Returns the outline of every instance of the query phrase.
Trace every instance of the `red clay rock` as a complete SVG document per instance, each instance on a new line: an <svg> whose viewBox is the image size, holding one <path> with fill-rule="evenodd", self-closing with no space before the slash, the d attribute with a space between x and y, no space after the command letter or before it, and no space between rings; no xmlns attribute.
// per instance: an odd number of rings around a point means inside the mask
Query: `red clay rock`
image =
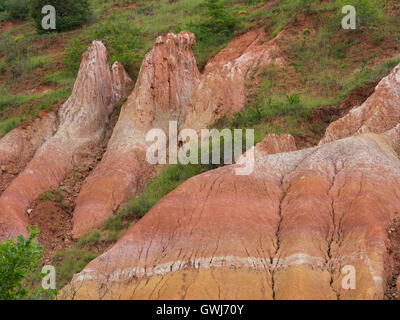
<svg viewBox="0 0 400 320"><path fill-rule="evenodd" d="M257 145L258 150L263 153L268 154L274 154L293 151L296 151L297 149L294 137L289 134L278 135L274 134L268 134L262 142Z"/></svg>
<svg viewBox="0 0 400 320"><path fill-rule="evenodd" d="M258 30L252 30L234 40L224 49L208 62L206 66L199 85L190 102L188 113L184 127L197 130L203 129L212 124L220 117L224 115L230 115L234 112L240 111L245 107L246 95L245 81L262 66L267 66L273 63L277 66L282 66L284 63L279 47L276 43L277 38L264 43L265 32Z"/></svg>
<svg viewBox="0 0 400 320"><path fill-rule="evenodd" d="M104 223L122 203L130 199L140 191L144 185L152 176L153 168L147 163L145 156L147 144L145 140L146 134L151 128L161 128L168 134L169 121L175 120L180 125L185 118L186 110L189 100L198 84L200 76L192 50L195 43L195 36L188 32L184 31L176 35L171 33L157 39L154 49L144 59L135 88L128 100L122 108L121 115L108 145L107 151L101 162L84 184L76 202L76 208L73 219L73 235L76 239L81 236Z"/></svg>
<svg viewBox="0 0 400 320"><path fill-rule="evenodd" d="M27 125L22 125L11 131L0 140L0 164L4 165L20 163L22 164L27 162L32 157L34 153L47 139L51 138L56 131L57 127L56 122L56 115L54 112L50 112L42 115L31 123Z"/></svg>
<svg viewBox="0 0 400 320"><path fill-rule="evenodd" d="M94 41L83 57L78 76L71 96L62 106L58 112L59 126L57 132L40 147L33 158L22 173L13 181L0 197L0 238L15 236L26 233L25 227L27 223L26 211L31 203L48 189L57 187L67 173L72 170L75 158L80 149L99 142L103 136L109 116L115 106L128 92L132 82L117 62L110 71L107 59L106 47L100 42Z"/></svg>
<svg viewBox="0 0 400 320"><path fill-rule="evenodd" d="M192 178L162 199L143 219L129 230L111 249L88 265L64 290L61 296L67 298L73 293L77 299L95 299L101 297L116 299L377 299L383 298L385 280L390 276L386 273L385 264L390 263L387 228L395 216L399 214L400 202L400 162L392 147L389 138L373 134L364 134L306 150L269 155L260 146L255 149L255 171L249 176L235 176L236 165L221 168ZM342 288L343 275L340 271L347 265L355 266L356 274L356 290L346 290ZM392 135L398 144L400 135Z"/></svg>
<svg viewBox="0 0 400 320"><path fill-rule="evenodd" d="M0 171L0 194L2 193L17 173L26 166L26 165L32 158L37 149L45 142L54 135L57 129L57 121L55 112L51 112L44 114L42 114L32 122L23 124L10 132L2 138L0 140L0 165L3 170Z"/></svg>
<svg viewBox="0 0 400 320"><path fill-rule="evenodd" d="M321 140L321 144L329 142L357 134L368 132L379 133L383 133L397 125L400 121L400 64L386 77L379 83L374 92L362 105L354 108L345 116L341 119L334 122L329 126L326 132L325 137Z"/></svg>

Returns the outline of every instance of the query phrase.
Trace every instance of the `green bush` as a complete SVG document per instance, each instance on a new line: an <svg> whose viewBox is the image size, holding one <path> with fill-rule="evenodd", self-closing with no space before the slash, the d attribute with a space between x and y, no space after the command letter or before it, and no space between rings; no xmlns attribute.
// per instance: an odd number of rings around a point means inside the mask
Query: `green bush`
<svg viewBox="0 0 400 320"><path fill-rule="evenodd" d="M113 15L108 20L97 25L91 36L92 39L100 40L106 45L111 57L110 62L111 64L117 61L121 62L132 77L136 78L139 72L141 64L144 55L140 53L144 47L145 44L143 38L143 31L136 26L133 21L126 20L126 18L118 15Z"/></svg>
<svg viewBox="0 0 400 320"><path fill-rule="evenodd" d="M5 11L6 15L6 18L13 19L25 19L29 17L30 0L5 0L3 4L0 4L0 11Z"/></svg>
<svg viewBox="0 0 400 320"><path fill-rule="evenodd" d="M67 250L63 252L56 252L53 259L53 263L55 264L57 271L57 287L62 288L69 282L70 282L74 274L81 272L86 266L89 262L96 258L97 258L98 254L82 249L73 246Z"/></svg>
<svg viewBox="0 0 400 320"><path fill-rule="evenodd" d="M26 75L29 68L28 62L28 58L30 49L29 44L29 39L25 38L12 38L9 34L4 34L0 39L0 52L4 52L5 57L4 58L2 70L3 72L7 72L10 76L12 80L17 80L22 79L24 75Z"/></svg>
<svg viewBox="0 0 400 320"><path fill-rule="evenodd" d="M49 32L54 30L43 30L42 25L43 14L41 13L43 7L47 5L51 5L55 7L56 11L56 30L53 31L61 32L71 30L76 28L87 22L91 16L91 12L89 6L88 0L31 0L31 8L30 13L35 22L37 31L39 33Z"/></svg>
<svg viewBox="0 0 400 320"><path fill-rule="evenodd" d="M27 228L30 235L27 239L22 235L18 237L16 241L11 239L0 242L0 300L15 300L33 298L43 294L43 289L30 290L29 283L37 277L41 277L38 268L42 260L43 248L36 240L40 230L36 227L31 228L33 229Z"/></svg>
<svg viewBox="0 0 400 320"><path fill-rule="evenodd" d="M200 165L186 165L178 164L176 165L171 165L165 168L160 175L154 181L149 184L140 196L129 203L125 209L121 212L122 216L130 216L134 215L141 217L145 215L160 199L173 190L186 180L196 175L206 171L206 169ZM106 222L105 229L115 230L114 218Z"/></svg>
<svg viewBox="0 0 400 320"><path fill-rule="evenodd" d="M229 11L225 3L220 0L207 0L205 4L208 12L208 19L205 20L196 24L190 23L185 27L187 29L195 34L197 39L197 44L195 48L195 52L199 63L201 65L214 53L221 49L221 47L229 42L233 37L235 31L237 30L239 23L238 19Z"/></svg>
<svg viewBox="0 0 400 320"><path fill-rule="evenodd" d="M227 126L233 128L242 128L254 126L266 121L271 121L281 116L286 116L293 115L303 120L309 116L308 108L302 102L298 94L286 95L285 101L275 101L262 95L258 99L252 106L240 112L235 113L233 117L229 118L227 117L223 117L218 121L217 126Z"/></svg>
<svg viewBox="0 0 400 320"><path fill-rule="evenodd" d="M202 22L198 25L199 30L201 31L199 37L204 39L207 35L212 34L219 34L226 37L232 35L232 34L236 27L238 22L236 18L228 12L226 5L220 0L207 0L207 6L210 17L206 21Z"/></svg>

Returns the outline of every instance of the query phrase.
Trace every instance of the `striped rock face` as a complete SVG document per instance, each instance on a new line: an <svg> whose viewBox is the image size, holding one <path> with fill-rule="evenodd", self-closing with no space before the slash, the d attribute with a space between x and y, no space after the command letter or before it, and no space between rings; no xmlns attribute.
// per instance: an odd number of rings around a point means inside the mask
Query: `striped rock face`
<svg viewBox="0 0 400 320"><path fill-rule="evenodd" d="M50 127L42 133L36 135L32 149L33 157L26 167L12 182L2 194L0 198L0 238L15 237L21 234L26 234L27 221L26 216L26 211L32 202L49 189L57 187L67 173L72 170L76 155L80 149L97 143L102 139L109 116L116 105L120 102L121 98L126 97L131 86L132 82L119 63L115 63L111 70L108 65L106 48L101 42L95 41L83 56L79 73L71 97L61 106L56 119L50 114L48 119ZM18 136L19 128L10 133L10 137ZM9 137L1 139L0 146L5 142Z"/></svg>
<svg viewBox="0 0 400 320"><path fill-rule="evenodd" d="M185 118L188 102L199 82L200 74L192 50L195 43L195 36L188 32L184 31L177 35L172 33L158 38L152 51L148 53L143 62L134 91L122 108L121 114L107 148L107 151L101 162L85 182L77 199L73 220L73 236L77 238L102 225L122 203L129 200L142 190L144 185L152 177L153 169L146 161L146 133L153 128L159 128L168 134L169 121L177 121L180 125Z"/></svg>
<svg viewBox="0 0 400 320"><path fill-rule="evenodd" d="M269 42L264 42L265 34L262 30L253 30L235 39L225 48L207 63L199 85L191 98L187 116L183 127L198 130L205 128L211 124L214 124L220 117L225 115L230 116L234 112L242 111L245 106L247 94L245 86L245 83L256 70L261 67L270 65L272 63L279 67L285 64L282 55L276 42L279 36Z"/></svg>
<svg viewBox="0 0 400 320"><path fill-rule="evenodd" d="M381 134L391 129L400 122L400 64L386 77L379 83L374 92L365 103L360 106L354 108L345 116L341 119L332 123L328 128L324 137L321 141L321 144L330 142L360 133L372 132Z"/></svg>
<svg viewBox="0 0 400 320"><path fill-rule="evenodd" d="M306 150L269 155L264 146L258 145L255 150L255 170L250 176L239 176L235 174L236 165L221 168L192 178L164 198L137 224L130 229L111 249L88 265L63 291L61 296L88 299L106 298L113 299L354 299L383 298L386 283L392 263L387 229L400 209L400 161L393 149L393 143L399 143L398 129L389 136L368 134L352 137ZM349 266L355 270L355 290L345 290L342 282L346 275L340 271ZM246 156L239 163L246 163Z"/></svg>

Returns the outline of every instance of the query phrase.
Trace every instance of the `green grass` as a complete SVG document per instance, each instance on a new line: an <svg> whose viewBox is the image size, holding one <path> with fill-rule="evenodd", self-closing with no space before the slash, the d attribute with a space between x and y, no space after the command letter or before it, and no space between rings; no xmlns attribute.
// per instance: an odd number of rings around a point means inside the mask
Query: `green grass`
<svg viewBox="0 0 400 320"><path fill-rule="evenodd" d="M281 116L289 116L287 115L295 116L299 118L306 119L309 115L309 108L300 100L300 96L297 94L293 94L285 97L285 101L274 100L261 94L253 105L240 112L235 113L232 118L227 116L220 118L217 127L242 128L250 128L260 123L267 121L271 121Z"/></svg>
<svg viewBox="0 0 400 320"><path fill-rule="evenodd" d="M25 103L30 102L38 98L39 96L40 95L32 94L23 94L21 95L0 95L0 111L4 110L7 107L14 106L14 107Z"/></svg>
<svg viewBox="0 0 400 320"><path fill-rule="evenodd" d="M4 136L5 135L20 124L22 121L22 119L18 117L14 117L1 122L0 123L0 137Z"/></svg>
<svg viewBox="0 0 400 320"><path fill-rule="evenodd" d="M98 256L96 253L86 250L77 248L73 246L69 249L65 251L56 252L53 259L54 266L56 267L57 273L56 277L57 283L57 288L60 289L62 288L72 279L73 275L82 271L87 264Z"/></svg>
<svg viewBox="0 0 400 320"><path fill-rule="evenodd" d="M232 5L233 1L220 1L221 4L227 3L226 12L222 19L223 23L213 24L213 17L206 5L207 0L181 0L171 3L167 0L147 1L140 0L136 2L139 7L118 11L111 11L107 17L94 23L80 34L79 37L72 39L66 51L66 59L67 69L76 72L80 61L79 57L92 40L101 40L108 45L111 61L119 60L129 72L134 79L137 75L144 55L153 47L155 39L159 36L171 32L178 32L185 29L194 32L197 37L197 44L194 49L199 66L203 66L208 59L229 43L235 33L250 27L246 17L236 14L242 9L252 9L256 4L250 4L243 6ZM226 28L233 29L225 32ZM230 21L236 21L233 25Z"/></svg>
<svg viewBox="0 0 400 320"><path fill-rule="evenodd" d="M385 38L391 38L398 30L400 26L398 20L386 13L385 6L391 1L357 0L352 3L357 9L357 30L344 30L340 27L343 16L340 9L349 1L339 0L323 4L313 0L309 10L314 14L312 18L314 24L317 28L316 34L305 33L297 38L293 38L287 45L286 53L299 74L302 87L317 89L321 95L328 97L338 95L342 92L348 90L348 83L353 76L353 72L356 71L362 74L363 70L357 69L360 63L359 59L350 56L349 52L360 46L360 39L364 45L374 49L372 55L363 57L362 53L358 55L364 59L362 63L369 64L373 57L382 53L380 42ZM292 6L300 1L295 1L291 4L284 0L279 7ZM284 14L278 10L276 14L277 19ZM392 38L390 41L399 41ZM362 49L368 52L370 50Z"/></svg>
<svg viewBox="0 0 400 320"><path fill-rule="evenodd" d="M27 63L27 68L31 71L32 71L37 68L47 69L51 67L51 57L43 55L41 56L36 56L29 58L28 62Z"/></svg>
<svg viewBox="0 0 400 320"><path fill-rule="evenodd" d="M46 75L42 81L43 84L50 84L63 86L68 87L72 87L75 81L75 78L69 73L65 71L60 71L58 72L57 72Z"/></svg>
<svg viewBox="0 0 400 320"><path fill-rule="evenodd" d="M206 167L199 165L185 165L179 164L177 165L173 165L166 167L156 179L148 185L142 194L136 199L130 202L120 214L123 217L131 216L134 215L138 217L142 217L146 213L164 196L176 188L183 182L190 178L207 170ZM105 225L105 228L111 228L112 222L108 221Z"/></svg>
<svg viewBox="0 0 400 320"><path fill-rule="evenodd" d="M16 106L26 105L26 107L23 114L17 117L6 118L6 119L0 122L0 137L5 135L20 124L23 121L27 119L34 119L38 115L41 110L47 110L51 107L58 101L62 101L69 97L71 93L71 89L69 88L64 89L54 90L41 95L36 94L28 95L8 95L0 96L0 111L7 111L8 109L18 107Z"/></svg>
<svg viewBox="0 0 400 320"><path fill-rule="evenodd" d="M41 99L39 101L37 107L36 112L42 110L46 110L53 106L57 101L66 99L71 95L72 89L67 87L67 88L60 89L51 91L43 95Z"/></svg>
<svg viewBox="0 0 400 320"><path fill-rule="evenodd" d="M346 97L355 89L362 86L365 83L381 79L394 69L400 62L400 55L399 57L385 61L378 65L374 67L363 67L354 71L348 78L343 80L343 85L344 89L340 94L340 98L343 99Z"/></svg>

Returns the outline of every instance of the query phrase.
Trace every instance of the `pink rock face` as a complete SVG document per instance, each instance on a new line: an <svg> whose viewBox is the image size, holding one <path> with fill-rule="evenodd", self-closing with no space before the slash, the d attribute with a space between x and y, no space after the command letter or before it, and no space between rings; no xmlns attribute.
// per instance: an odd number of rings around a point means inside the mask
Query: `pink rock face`
<svg viewBox="0 0 400 320"><path fill-rule="evenodd" d="M29 125L18 127L10 132L2 138L0 140L0 165L16 164L17 163L22 165L28 161L33 156L35 151L47 140L53 136L57 129L56 120L56 115L53 111L43 115L36 119Z"/></svg>
<svg viewBox="0 0 400 320"><path fill-rule="evenodd" d="M119 63L115 64L111 71L108 65L106 47L100 42L94 41L83 57L78 76L71 96L59 110L57 120L59 124L57 132L40 147L25 169L10 185L3 193L0 198L0 238L27 234L25 229L27 222L25 213L31 203L48 189L57 187L67 173L72 170L75 160L74 156L79 149L98 142L102 139L108 118L114 107L128 92L132 82L123 70Z"/></svg>
<svg viewBox="0 0 400 320"><path fill-rule="evenodd" d="M1 194L16 174L25 167L27 163L31 160L36 150L45 142L54 135L57 129L56 112L50 112L41 115L31 123L27 124L23 124L10 132L2 138L0 140L0 165L2 169L0 172L0 194Z"/></svg>
<svg viewBox="0 0 400 320"><path fill-rule="evenodd" d="M199 85L190 102L188 113L184 127L197 130L205 128L224 115L232 115L232 113L240 111L245 107L246 97L245 81L249 78L250 74L257 71L257 68L273 63L277 66L282 66L284 62L278 46L276 43L277 38L267 42L263 41L265 34L259 30L253 30L237 38L207 63Z"/></svg>
<svg viewBox="0 0 400 320"><path fill-rule="evenodd" d="M255 150L255 171L249 176L235 176L235 165L221 168L192 178L164 198L138 223L129 230L111 249L88 265L63 291L61 296L67 298L72 294L75 298L94 299L101 297L115 299L350 299L367 299L382 298L391 260L386 229L399 213L400 203L400 162L392 147L392 142L398 144L400 136L392 133L393 142L386 136L366 134L341 140L307 150L269 155L259 145ZM346 280L341 272L350 266L355 269L356 285L355 290L345 290L341 281Z"/></svg>
<svg viewBox="0 0 400 320"><path fill-rule="evenodd" d="M256 146L258 151L267 154L275 154L285 152L296 151L297 149L294 137L289 134L284 134L279 136L275 134L268 134L263 141Z"/></svg>
<svg viewBox="0 0 400 320"><path fill-rule="evenodd" d="M326 132L325 137L321 140L321 144L330 142L339 139L357 134L368 132L383 133L392 128L400 122L400 64L386 77L379 83L374 92L365 103L360 106L353 108L346 116L339 120L332 123L328 128Z"/></svg>
<svg viewBox="0 0 400 320"><path fill-rule="evenodd" d="M76 202L76 208L73 219L73 236L77 238L102 225L122 203L130 199L140 191L152 175L153 167L148 164L145 158L147 145L146 140L146 133L153 128L160 128L168 135L169 121L177 121L179 125L183 122L189 100L198 84L200 76L192 50L195 43L195 36L188 32L184 31L177 35L171 33L157 39L154 49L144 59L135 88L128 100L122 108L121 114L110 141L104 158L84 184Z"/></svg>

